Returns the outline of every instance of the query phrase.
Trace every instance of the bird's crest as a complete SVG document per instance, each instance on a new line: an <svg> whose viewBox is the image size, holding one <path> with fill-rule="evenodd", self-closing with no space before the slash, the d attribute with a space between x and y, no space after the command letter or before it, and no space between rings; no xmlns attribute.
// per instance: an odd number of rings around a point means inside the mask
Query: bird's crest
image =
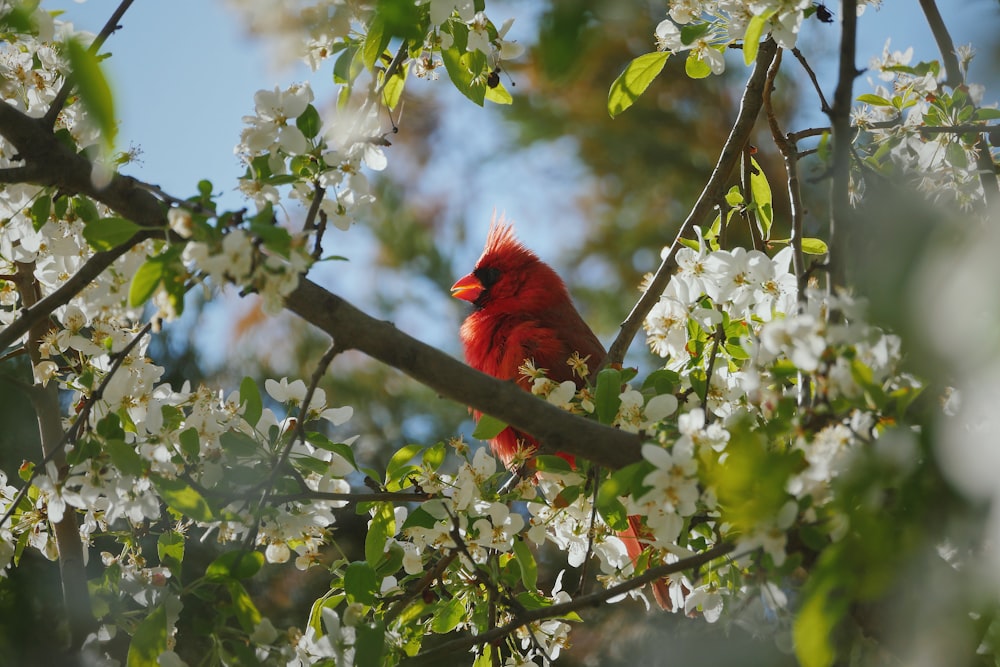
<svg viewBox="0 0 1000 667"><path fill-rule="evenodd" d="M513 224L507 221L503 215L494 213L482 256L479 261L489 256L498 254L502 256L522 255L536 258L535 254L520 242L515 235Z"/></svg>

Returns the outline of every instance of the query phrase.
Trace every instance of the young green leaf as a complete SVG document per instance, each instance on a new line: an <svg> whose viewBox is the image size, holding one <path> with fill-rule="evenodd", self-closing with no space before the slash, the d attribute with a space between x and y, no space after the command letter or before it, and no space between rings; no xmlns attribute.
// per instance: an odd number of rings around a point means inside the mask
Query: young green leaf
<svg viewBox="0 0 1000 667"><path fill-rule="evenodd" d="M381 667L383 653L385 649L385 628L381 621L372 623L361 623L355 629L356 634L355 647L355 667Z"/></svg>
<svg viewBox="0 0 1000 667"><path fill-rule="evenodd" d="M240 397L240 405L244 408L243 417L251 427L255 427L263 413L263 405L261 395L258 387L256 383L251 377L247 376L241 382L239 391Z"/></svg>
<svg viewBox="0 0 1000 667"><path fill-rule="evenodd" d="M692 79L700 79L708 77L712 72L710 65L696 53L692 51L689 54L685 62L685 71L688 77Z"/></svg>
<svg viewBox="0 0 1000 667"><path fill-rule="evenodd" d="M367 562L361 561L355 561L348 565L344 574L344 588L349 601L365 604L371 604L374 600L379 584L374 567Z"/></svg>
<svg viewBox="0 0 1000 667"><path fill-rule="evenodd" d="M258 551L238 549L226 552L215 559L206 569L206 578L217 581L231 579L235 580L246 579L255 575L262 568L264 561L264 555Z"/></svg>
<svg viewBox="0 0 1000 667"><path fill-rule="evenodd" d="M180 479L163 477L159 475L151 475L152 480L160 496L169 507L180 514L198 521L211 521L215 518L209 504L199 492Z"/></svg>
<svg viewBox="0 0 1000 667"><path fill-rule="evenodd" d="M365 556L368 563L373 567L382 559L388 538L395 535L395 517L392 504L387 502L375 504L375 511L370 523L365 542Z"/></svg>
<svg viewBox="0 0 1000 667"><path fill-rule="evenodd" d="M404 90L409 68L409 64L405 64L400 67L386 83L383 89L382 94L383 102L389 110L394 110L398 103ZM380 73L380 82L384 77L384 73Z"/></svg>
<svg viewBox="0 0 1000 667"><path fill-rule="evenodd" d="M133 633L126 660L126 667L159 667L160 663L158 659L161 654L167 650L167 644L168 632L166 610L162 604L154 609L150 614L137 625Z"/></svg>
<svg viewBox="0 0 1000 667"><path fill-rule="evenodd" d="M80 100L101 133L106 148L111 149L114 145L117 128L113 98L110 87L101 69L98 57L76 39L69 39L67 43L67 53L69 64L76 82Z"/></svg>
<svg viewBox="0 0 1000 667"><path fill-rule="evenodd" d="M234 580L227 583L227 585L232 601L234 614L242 629L247 633L251 633L261 621L262 617L260 612L257 608L248 592L240 582Z"/></svg>
<svg viewBox="0 0 1000 667"><path fill-rule="evenodd" d="M303 134L308 139L313 139L318 135L322 127L322 120L316 108L310 103L303 112L295 121L296 126Z"/></svg>
<svg viewBox="0 0 1000 667"><path fill-rule="evenodd" d="M660 73L671 53L665 51L645 54L636 58L628 64L624 70L611 85L608 100L608 110L611 117L615 117L632 106L639 97Z"/></svg>
<svg viewBox="0 0 1000 667"><path fill-rule="evenodd" d="M537 564L529 547L524 540L519 537L513 541L513 550L520 568L522 582L528 591L535 591L537 588Z"/></svg>
<svg viewBox="0 0 1000 667"><path fill-rule="evenodd" d="M765 27L770 19L777 11L772 9L760 14L754 16L748 21L743 40L743 44L744 60L746 65L752 64L756 59L762 35Z"/></svg>
<svg viewBox="0 0 1000 667"><path fill-rule="evenodd" d="M621 401L620 396L622 383L621 372L614 368L604 368L598 375L594 397L595 413L599 421L603 424L612 424L617 416Z"/></svg>
<svg viewBox="0 0 1000 667"><path fill-rule="evenodd" d="M755 158L751 157L752 170L750 176L750 183L753 200L756 205L756 217L761 236L765 241L769 240L771 227L773 222L772 203L772 193L766 176L762 168Z"/></svg>
<svg viewBox="0 0 1000 667"><path fill-rule="evenodd" d="M83 231L83 236L90 246L99 251L104 251L112 249L128 241L143 228L129 220L118 217L108 217L86 224Z"/></svg>
<svg viewBox="0 0 1000 667"><path fill-rule="evenodd" d="M481 440L489 440L494 438L508 426L507 423L484 413L480 418L474 431L472 437Z"/></svg>
<svg viewBox="0 0 1000 667"><path fill-rule="evenodd" d="M828 253L828 247L825 242L817 238L807 237L802 239L802 251L807 254L818 255L822 255Z"/></svg>

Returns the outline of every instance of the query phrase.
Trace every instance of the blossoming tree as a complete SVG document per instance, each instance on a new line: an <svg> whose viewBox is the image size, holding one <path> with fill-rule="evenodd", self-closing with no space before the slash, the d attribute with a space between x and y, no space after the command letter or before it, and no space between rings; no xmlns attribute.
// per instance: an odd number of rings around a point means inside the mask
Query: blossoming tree
<svg viewBox="0 0 1000 667"><path fill-rule="evenodd" d="M644 37L651 46L607 86L609 114L625 114L675 56L695 80L744 64L747 74L740 104L712 175L625 318L605 366L584 388L556 383L525 359L534 392L491 379L358 309L308 278L332 229L366 221L370 172L391 169L390 124L411 77L440 78L477 105L512 102L499 74L521 51L480 1L236 3L251 23L275 32L313 68L333 72L329 91L298 84L257 92L238 145L248 209L222 210L213 184L192 179L197 194L171 193L118 172L113 101L100 66L102 49L133 3L124 0L98 36L73 31L47 3L0 1L0 218L0 320L5 380L23 389L35 412L41 449L16 470L0 471L0 568L9 573L32 550L59 564L65 612L55 639L65 653L99 664L418 665L444 659L480 666L547 664L558 658L595 604L643 604L645 583L667 578L672 611L709 623L738 619L751 606L766 618L757 631L789 635L796 658L809 667L895 654L902 661L914 656L876 616L908 602L918 562L949 577L923 583L932 598L948 588L948 661L996 660L995 569L996 426L996 303L979 294L995 275L997 179L992 141L1000 111L982 106L982 88L966 80L972 49L955 46L932 0L919 3L940 48L940 60L913 63L910 52L885 53L873 63L876 86L859 92L855 35L869 3L845 0L835 7L799 0L673 0ZM211 298L229 284L260 298L267 313L289 310L331 337L311 377L216 387L162 382L164 369L147 353L150 340L182 315L185 293L196 288ZM544 443L529 475L506 472L488 452L457 439L404 446L379 470L325 427L350 425L353 408L330 404L318 383L339 354L357 350L484 414L474 436L485 441L510 424ZM274 627L247 586L265 565L329 568L330 586L294 628ZM771 102L777 73L794 65L808 74L828 126L791 130ZM803 21L837 21L840 29L839 76L819 82L796 43ZM363 558L322 558L336 538L336 510L348 506L368 518ZM828 204L808 237L800 185L801 160L820 164ZM579 588L569 591L535 554L547 542L566 554L560 567L584 568ZM617 535L631 515L642 517L645 552L634 564ZM640 330L660 363L653 368L622 368ZM915 231L926 239L900 245L904 258L872 271L891 237ZM754 151L777 152L786 173L766 176ZM190 562L195 543L222 544L222 554L207 563ZM751 149L749 140L756 121L766 122L774 143ZM788 210L774 206L772 191L787 189ZM748 248L729 242L738 227L750 236ZM302 216L285 214L290 199L302 203ZM212 614L188 618L210 599ZM574 454L575 468L549 452Z"/></svg>

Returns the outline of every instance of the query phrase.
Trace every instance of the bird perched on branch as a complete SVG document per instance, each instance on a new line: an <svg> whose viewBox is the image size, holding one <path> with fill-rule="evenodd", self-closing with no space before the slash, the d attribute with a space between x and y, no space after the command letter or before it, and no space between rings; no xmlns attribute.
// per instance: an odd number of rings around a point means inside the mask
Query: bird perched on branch
<svg viewBox="0 0 1000 667"><path fill-rule="evenodd" d="M571 380L580 388L585 384L587 375L596 372L607 355L600 342L573 305L567 288L555 271L515 238L513 226L494 218L484 249L472 272L458 280L451 288L453 296L471 303L473 308L461 327L460 333L468 365L499 379L514 381L530 392L532 379L520 371L526 362L547 370L546 377L558 383ZM531 435L508 426L489 442L493 451L509 468L517 460L523 461L538 449L538 443ZM644 547L639 538L641 525L639 517L631 516L629 529L619 533L633 562L637 561ZM662 608L671 608L665 580L654 583L654 595ZM588 372L575 371L568 362L575 354L586 365ZM572 456L559 454L573 464ZM482 414L474 410L477 421Z"/></svg>

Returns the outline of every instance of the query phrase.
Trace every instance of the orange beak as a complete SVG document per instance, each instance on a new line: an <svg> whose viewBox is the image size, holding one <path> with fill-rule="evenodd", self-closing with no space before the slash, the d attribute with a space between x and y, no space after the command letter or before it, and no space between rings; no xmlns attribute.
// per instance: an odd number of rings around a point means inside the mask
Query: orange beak
<svg viewBox="0 0 1000 667"><path fill-rule="evenodd" d="M470 273L457 281L451 288L452 295L456 298L471 302L475 302L485 289L481 281L476 277L474 273Z"/></svg>

